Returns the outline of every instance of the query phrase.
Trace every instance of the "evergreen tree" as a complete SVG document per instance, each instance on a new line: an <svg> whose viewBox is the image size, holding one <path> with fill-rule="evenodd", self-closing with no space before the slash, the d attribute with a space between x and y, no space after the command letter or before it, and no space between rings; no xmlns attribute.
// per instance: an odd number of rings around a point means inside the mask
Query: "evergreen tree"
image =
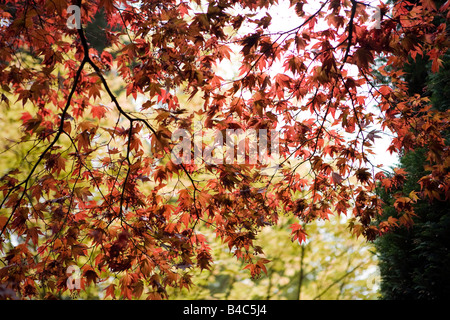
<svg viewBox="0 0 450 320"><path fill-rule="evenodd" d="M378 252L381 277L381 298L386 299L442 299L450 297L450 213L448 202L445 198L445 191L435 190L441 194L441 201L436 201L419 200L414 206L416 215L413 226L409 228L402 227L380 238L375 242ZM405 69L410 92L429 96L435 109L444 110L448 109L450 100L450 55L446 55L443 67L438 73L433 74L429 73L430 64L422 59L409 63ZM419 179L430 173L425 170L427 162L424 149L417 149L403 155L400 160L401 166L407 173L407 178L401 189L384 192L383 197L386 204L382 220L386 219L391 216L395 218L398 214L393 206L395 193L409 195L411 191L420 192Z"/></svg>

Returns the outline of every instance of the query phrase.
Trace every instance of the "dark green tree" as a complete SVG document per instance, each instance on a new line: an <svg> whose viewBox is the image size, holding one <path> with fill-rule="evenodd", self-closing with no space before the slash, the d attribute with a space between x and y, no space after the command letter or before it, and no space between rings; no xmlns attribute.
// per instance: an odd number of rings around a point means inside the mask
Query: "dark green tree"
<svg viewBox="0 0 450 320"><path fill-rule="evenodd" d="M107 21L105 15L104 9L100 8L97 12L92 21L86 25L85 31L87 40L91 46L97 50L100 55L107 46L111 45L104 27L108 26L107 25Z"/></svg>
<svg viewBox="0 0 450 320"><path fill-rule="evenodd" d="M441 299L450 298L450 212L445 191L437 189L440 199L432 201L420 200L414 204L415 217L413 226L409 228L403 227L385 235L375 242L378 253L381 278L381 298L390 300L413 299ZM422 58L412 61L405 67L406 77L411 94L418 94L429 97L433 104L433 108L444 110L448 109L450 102L450 55L446 54L443 66L438 73L430 73L431 64ZM391 217L398 218L399 214L393 205L396 195L409 195L412 191L421 193L420 179L428 175L425 148L404 153L400 159L401 166L407 173L406 180L402 187L388 192L382 191L384 200L386 204L382 221Z"/></svg>

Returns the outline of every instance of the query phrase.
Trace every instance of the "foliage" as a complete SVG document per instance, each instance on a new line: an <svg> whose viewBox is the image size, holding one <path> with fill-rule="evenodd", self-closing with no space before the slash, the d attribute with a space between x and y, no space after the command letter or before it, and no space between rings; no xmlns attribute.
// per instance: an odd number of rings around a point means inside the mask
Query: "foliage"
<svg viewBox="0 0 450 320"><path fill-rule="evenodd" d="M441 201L433 202L419 200L414 205L414 225L409 228L400 228L377 239L376 244L380 263L381 283L381 294L384 299L444 299L450 296L449 266L450 260L450 211L443 191L438 189L434 191ZM401 166L407 173L403 187L384 194L383 198L387 204L384 210L384 219L395 219L398 215L394 207L395 197L421 193L420 183L429 177L430 173L425 148L420 148L405 154L401 159ZM448 94L450 90L450 60L448 54L444 58L443 68L436 74L427 74L430 64L423 60L417 70L412 62L408 69L411 76L407 77L407 82L414 82L417 91L430 96L434 108L441 110L448 110ZM449 135L448 130L442 134L447 137L447 144Z"/></svg>
<svg viewBox="0 0 450 320"><path fill-rule="evenodd" d="M170 299L261 299L316 300L374 299L378 298L377 289L377 272L375 255L372 253L373 247L362 239L357 239L348 232L346 219L342 216L313 222L304 227L308 234L307 241L298 246L298 242L291 242L289 238L289 225L293 223L292 218L281 217L278 225L270 229L264 229L258 240L258 245L264 249L264 254L270 261L267 265L267 275L251 281L243 268L245 264L236 264L230 254L212 235L208 236L210 240L214 262L210 270L205 270L193 276L193 282L197 285L188 290L182 290L174 289L170 295Z"/></svg>
<svg viewBox="0 0 450 320"><path fill-rule="evenodd" d="M427 201L419 200L414 206L415 215L413 226L409 228L403 227L384 235L376 240L376 244L380 268L381 280L380 293L384 299L442 299L448 297L450 293L449 271L450 255L449 251L450 245L450 216L447 203L443 201L431 203ZM397 191L396 195L400 194L405 195L420 191L418 182L420 178L426 176L427 172L421 170L425 161L424 150L422 149L407 154L401 158L402 166L408 173L406 182L404 187ZM394 193L389 193L384 196L388 205L385 209L384 216L387 219L395 219L399 216L393 206L394 198Z"/></svg>
<svg viewBox="0 0 450 320"><path fill-rule="evenodd" d="M67 290L68 267L78 264L82 274L81 289L116 279L104 288L104 298L168 299L168 289L192 287L192 269L209 270L213 262L210 245L199 229L207 227L255 279L271 269L257 242L264 229L278 225L282 213L291 217L291 240L305 242L307 225L332 214L351 216L348 223L353 233L371 240L399 225L410 225L417 197L433 201L442 194L448 199L448 148L441 133L448 127L448 112L432 109L428 98L410 94L401 70L408 58L429 57L432 71L438 72L449 43L445 23L435 26L435 18L449 19L449 1L437 8L431 0L380 5L383 16L379 29L372 27L367 3L353 0L289 1L299 19L294 29L270 31L275 0L247 1L130 1L96 0L74 1L81 9L81 29L67 28L67 1L9 0L0 3L0 72L2 108L24 109L13 117L14 129L21 125L21 132L2 132L2 139L13 141L11 152L20 156L0 178L1 293L5 297L33 298L43 294L45 298L58 297ZM213 129L224 134L227 129L275 130L280 133L280 158L270 160L281 167L268 175L265 155L255 163L206 163L203 158L183 164L173 160L171 153L178 144L171 135L178 129L186 130L192 135L202 129ZM386 188L400 188L406 171L399 169L393 177L385 176L369 159L378 136L378 127L395 133L389 151L404 152L425 146L430 175L421 181L422 193L395 198L394 206L402 215L375 225L373 221L381 211L381 201L375 187L378 181ZM96 23L107 41L95 48L86 31ZM230 79L220 72L221 64L235 60L240 73ZM377 56L386 57L387 64L376 69L391 85L378 85L373 63ZM190 150L194 155L208 146L194 143ZM119 88L123 88L127 97L119 99ZM120 82L117 92L111 85L112 80ZM97 15L101 7L106 26Z"/></svg>

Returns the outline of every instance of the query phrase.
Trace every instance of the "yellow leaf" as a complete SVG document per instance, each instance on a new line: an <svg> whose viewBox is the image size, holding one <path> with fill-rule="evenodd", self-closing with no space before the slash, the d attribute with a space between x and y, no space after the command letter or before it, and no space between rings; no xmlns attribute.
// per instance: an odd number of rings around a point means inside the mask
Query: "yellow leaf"
<svg viewBox="0 0 450 320"><path fill-rule="evenodd" d="M416 193L415 191L411 191L409 195L409 197L413 202L417 202L417 201L419 198Z"/></svg>

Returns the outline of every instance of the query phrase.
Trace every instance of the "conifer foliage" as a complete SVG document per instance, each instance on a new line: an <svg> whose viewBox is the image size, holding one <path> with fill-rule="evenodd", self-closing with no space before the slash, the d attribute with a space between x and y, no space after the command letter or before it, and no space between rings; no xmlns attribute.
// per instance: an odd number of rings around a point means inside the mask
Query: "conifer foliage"
<svg viewBox="0 0 450 320"><path fill-rule="evenodd" d="M419 199L413 206L415 214L412 226L399 228L378 238L375 242L378 254L382 282L380 292L383 299L445 299L450 296L450 282L448 276L450 272L450 213L447 200L441 189L436 191L440 201L429 201L425 199ZM450 58L447 53L443 58L443 66L438 73L429 73L430 63L423 59L419 62L411 61L404 69L407 73L406 79L409 84L410 91L415 90L417 94L429 97L432 102L433 108L443 111L450 109L448 103L450 96ZM386 205L380 220L392 219L399 216L393 205L396 197L417 193L421 192L421 182L429 178L429 161L426 157L426 148L419 148L404 154L401 158L401 166L407 173L405 182L403 186L384 192L382 198ZM447 129L443 134L449 144L450 133Z"/></svg>

